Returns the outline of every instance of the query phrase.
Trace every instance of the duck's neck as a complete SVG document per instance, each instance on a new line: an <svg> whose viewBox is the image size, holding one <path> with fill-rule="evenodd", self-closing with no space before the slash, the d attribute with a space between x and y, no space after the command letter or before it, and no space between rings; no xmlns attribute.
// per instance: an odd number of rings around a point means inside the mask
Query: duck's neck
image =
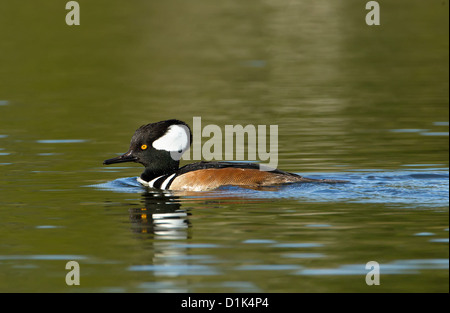
<svg viewBox="0 0 450 313"><path fill-rule="evenodd" d="M144 171L140 176L144 181L150 181L157 177L167 174L173 173L178 170L179 166L179 161L170 160L173 162L167 163L163 166L156 164L152 164L146 167Z"/></svg>

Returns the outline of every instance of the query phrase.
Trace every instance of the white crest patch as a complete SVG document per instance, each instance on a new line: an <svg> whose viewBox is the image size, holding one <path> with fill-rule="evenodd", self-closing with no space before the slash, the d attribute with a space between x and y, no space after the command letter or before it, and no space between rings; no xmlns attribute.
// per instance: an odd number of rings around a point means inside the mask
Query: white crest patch
<svg viewBox="0 0 450 313"><path fill-rule="evenodd" d="M188 127L181 125L171 125L163 136L153 142L152 146L158 150L165 150L171 152L172 158L180 160L182 154L189 148L190 144L190 133Z"/></svg>

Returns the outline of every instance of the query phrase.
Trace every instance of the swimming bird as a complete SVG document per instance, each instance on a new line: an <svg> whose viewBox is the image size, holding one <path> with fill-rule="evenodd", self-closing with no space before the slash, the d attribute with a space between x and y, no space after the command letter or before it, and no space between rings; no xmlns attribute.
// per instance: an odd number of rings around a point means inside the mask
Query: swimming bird
<svg viewBox="0 0 450 313"><path fill-rule="evenodd" d="M261 170L259 164L240 162L213 161L209 162L202 161L179 167L181 155L188 149L192 140L192 134L190 128L185 122L175 119L171 119L141 126L137 129L132 137L129 150L124 154L114 158L108 159L102 163L106 165L125 162L136 162L142 164L145 168L144 172L137 178L138 182L147 187L165 190L174 190L197 191L209 190L228 185L255 189L297 182L312 182L337 183L346 181L307 178L296 174L282 171L277 169Z"/></svg>

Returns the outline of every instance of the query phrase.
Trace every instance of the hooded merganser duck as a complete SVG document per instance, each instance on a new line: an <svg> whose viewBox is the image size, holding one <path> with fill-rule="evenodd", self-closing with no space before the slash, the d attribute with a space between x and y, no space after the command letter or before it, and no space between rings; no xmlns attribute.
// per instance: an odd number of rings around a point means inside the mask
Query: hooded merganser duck
<svg viewBox="0 0 450 313"><path fill-rule="evenodd" d="M260 169L260 165L251 163L227 162L218 161L193 163L179 168L180 157L189 147L192 140L191 130L187 124L179 120L172 119L140 126L131 138L130 150L124 154L114 158L105 160L103 164L107 165L116 163L129 162L137 162L145 166L145 170L137 179L143 186L165 190L177 190L198 191L214 189L222 186L231 185L254 189L296 182L325 182L329 183L344 182L335 180L305 178L299 175L275 169L268 171Z"/></svg>

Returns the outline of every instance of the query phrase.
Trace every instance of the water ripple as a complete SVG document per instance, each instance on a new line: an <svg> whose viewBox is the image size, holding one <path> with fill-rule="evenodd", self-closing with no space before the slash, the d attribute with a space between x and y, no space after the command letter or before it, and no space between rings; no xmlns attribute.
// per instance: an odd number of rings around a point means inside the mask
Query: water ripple
<svg viewBox="0 0 450 313"><path fill-rule="evenodd" d="M417 274L420 270L441 269L448 269L449 265L449 259L413 259L411 260L399 260L388 263L380 264L380 274ZM299 270L296 274L299 275L366 275L369 271L365 268L366 264L349 264L347 265L343 265L336 268L318 268L316 269L312 268Z"/></svg>
<svg viewBox="0 0 450 313"><path fill-rule="evenodd" d="M342 202L365 203L383 203L389 205L402 205L415 208L424 207L445 207L449 205L449 174L447 169L423 172L415 170L382 171L358 170L346 173L306 174L302 176L321 179L325 178L346 180L350 183L327 184L321 183L296 183L279 187L275 191L245 189L233 186L225 186L213 191L198 193L193 192L189 194L189 198L198 196L203 198L208 197L235 197L251 199L270 199L291 198L309 202ZM145 189L137 182L135 176L126 178L120 178L106 183L87 186L121 193L142 193ZM167 196L171 196L172 192L166 191ZM319 227L327 227L323 225Z"/></svg>

